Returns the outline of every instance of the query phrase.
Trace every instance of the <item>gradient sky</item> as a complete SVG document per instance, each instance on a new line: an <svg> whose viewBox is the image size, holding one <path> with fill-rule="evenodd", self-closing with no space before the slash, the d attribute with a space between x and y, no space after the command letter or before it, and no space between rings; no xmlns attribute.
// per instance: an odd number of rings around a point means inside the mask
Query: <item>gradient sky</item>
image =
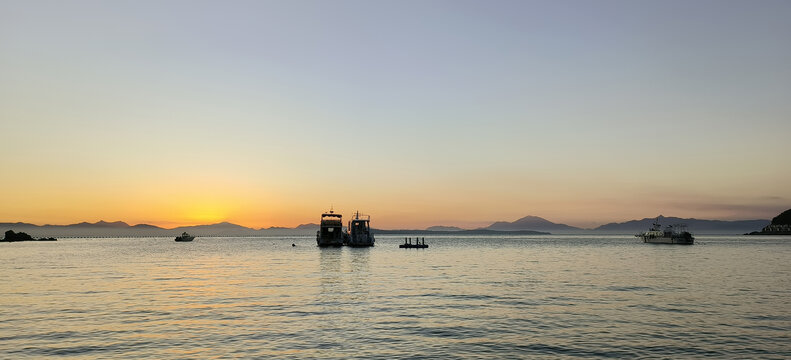
<svg viewBox="0 0 791 360"><path fill-rule="evenodd" d="M60 224L104 219L169 226L227 221L253 227L289 226L318 221L320 213L332 206L345 215L357 210L372 215L373 227L394 228L452 225L471 227L532 215L583 227L658 215L720 219L770 218L791 206L791 20L791 1L404 1L0 1L0 220Z"/></svg>

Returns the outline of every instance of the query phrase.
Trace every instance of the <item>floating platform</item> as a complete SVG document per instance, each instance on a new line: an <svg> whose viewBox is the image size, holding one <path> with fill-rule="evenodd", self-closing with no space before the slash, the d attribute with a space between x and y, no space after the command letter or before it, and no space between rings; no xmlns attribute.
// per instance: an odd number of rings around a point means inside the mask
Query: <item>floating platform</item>
<svg viewBox="0 0 791 360"><path fill-rule="evenodd" d="M429 246L430 245L422 244L401 244L400 243L399 248L428 248Z"/></svg>
<svg viewBox="0 0 791 360"><path fill-rule="evenodd" d="M399 248L427 248L430 246L426 244L425 243L425 238L422 239L422 244L419 238L415 238L415 243L413 244L411 238L405 238L405 242L404 243L399 245Z"/></svg>

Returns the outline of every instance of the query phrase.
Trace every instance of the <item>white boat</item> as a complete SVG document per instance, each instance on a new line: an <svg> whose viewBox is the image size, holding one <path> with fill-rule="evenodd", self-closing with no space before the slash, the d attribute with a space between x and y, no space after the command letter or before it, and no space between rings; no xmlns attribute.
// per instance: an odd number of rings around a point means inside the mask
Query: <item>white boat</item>
<svg viewBox="0 0 791 360"><path fill-rule="evenodd" d="M643 239L644 243L663 244L669 244L692 245L694 242L694 238L691 233L686 230L686 226L682 224L672 225L667 226L663 231L659 222L659 218L657 218L648 232L646 231L636 235L635 236Z"/></svg>

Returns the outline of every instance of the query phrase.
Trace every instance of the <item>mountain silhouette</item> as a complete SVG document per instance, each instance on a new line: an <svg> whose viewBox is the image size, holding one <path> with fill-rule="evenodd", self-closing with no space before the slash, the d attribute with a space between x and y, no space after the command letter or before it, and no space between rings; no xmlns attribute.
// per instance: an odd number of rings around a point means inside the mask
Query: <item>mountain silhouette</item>
<svg viewBox="0 0 791 360"><path fill-rule="evenodd" d="M109 222L101 220L95 223L84 222L67 225L38 225L20 222L12 223L0 223L0 232L8 230L21 231L28 233L35 237L166 237L175 236L185 232L198 236L299 236L314 235L319 225L310 223L300 225L294 228L275 227L256 229L227 222L205 225L183 226L169 229L147 224L130 225L121 221ZM451 234L461 232L479 231L474 234L486 234L506 231L527 233L528 231L557 234L634 234L649 229L656 218L647 218L603 225L593 229L583 229L563 224L558 224L537 216L527 216L512 222L498 221L482 229L466 230L451 226L433 226L421 231L445 232ZM737 221L703 220L691 218L664 217L659 215L661 225L686 224L692 234L744 234L770 225L770 220L741 220ZM775 217L773 221L784 224L791 224L791 209ZM412 233L419 230L376 230L382 233Z"/></svg>
<svg viewBox="0 0 791 360"><path fill-rule="evenodd" d="M184 226L169 229L147 224L139 224L131 226L121 221L112 222L100 221L95 223L82 222L68 225L38 225L20 222L14 223L0 223L0 230L24 231L38 237L166 237L175 236L185 232L198 236L259 236L310 235L315 234L318 224L311 228L307 223L301 228L281 228L259 229L250 228L227 222L223 222L215 224Z"/></svg>
<svg viewBox="0 0 791 360"><path fill-rule="evenodd" d="M95 223L81 222L76 224L64 225L44 225L47 226L60 226L78 228L125 228L130 226L126 223L121 221L108 222L101 220Z"/></svg>
<svg viewBox="0 0 791 360"><path fill-rule="evenodd" d="M458 227L452 226L431 226L425 229L428 231L463 231L464 229Z"/></svg>
<svg viewBox="0 0 791 360"><path fill-rule="evenodd" d="M563 224L558 224L537 216L526 216L524 217L512 222L500 221L494 223L482 229L501 231L511 231L528 230L541 231L555 233L577 233L585 231L583 229Z"/></svg>

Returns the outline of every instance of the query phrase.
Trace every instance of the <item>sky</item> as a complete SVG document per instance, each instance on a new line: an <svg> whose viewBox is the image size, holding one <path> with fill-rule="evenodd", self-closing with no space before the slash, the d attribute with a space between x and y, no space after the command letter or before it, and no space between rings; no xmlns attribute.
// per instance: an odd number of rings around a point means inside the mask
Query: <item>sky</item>
<svg viewBox="0 0 791 360"><path fill-rule="evenodd" d="M370 213L373 228L418 228L440 224L472 228L531 215L581 227L661 215L725 220L770 218L791 207L791 140L791 1L752 1L528 1L340 1L22 1L0 0L0 222L59 224L100 220L173 226L227 221L256 228L317 223L323 211Z"/></svg>

